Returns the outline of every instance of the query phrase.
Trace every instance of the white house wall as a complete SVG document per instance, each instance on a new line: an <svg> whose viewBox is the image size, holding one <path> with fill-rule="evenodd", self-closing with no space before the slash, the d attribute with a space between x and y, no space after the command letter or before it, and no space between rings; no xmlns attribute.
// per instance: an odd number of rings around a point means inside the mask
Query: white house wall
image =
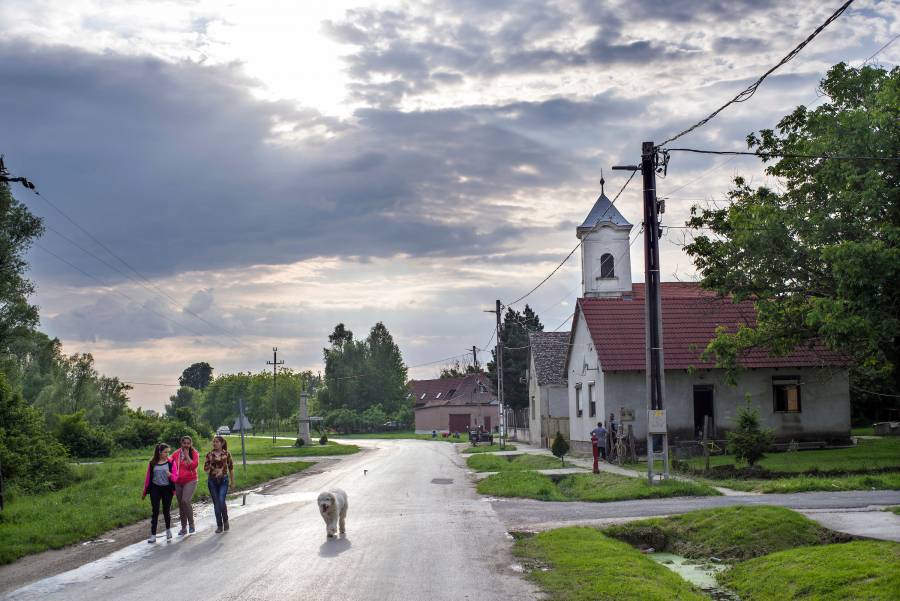
<svg viewBox="0 0 900 601"><path fill-rule="evenodd" d="M599 367L599 363L590 334L583 318L580 314L575 327L567 367L568 385L567 389L570 435L573 441L589 441L591 431L603 414L604 376ZM594 392L597 405L597 416L590 416L587 394L589 382L594 382ZM576 407L575 390L580 384L582 389L582 402L583 412L580 418L577 414ZM582 369L586 363L587 369Z"/></svg>
<svg viewBox="0 0 900 601"><path fill-rule="evenodd" d="M734 427L736 410L745 404L745 395L749 394L752 403L759 409L762 423L774 431L776 438L783 440L828 440L848 438L850 429L849 377L847 370L809 369L752 369L741 373L736 388L726 384L723 370L700 370L692 374L679 370L666 370L665 407L667 411L668 429L672 440L690 440L694 438L693 391L695 385L712 385L714 397L714 419L719 439L724 437L724 432ZM646 383L644 372L605 373L604 386L603 416L615 411L618 420L621 406L631 408L635 414L634 433L639 440L646 437ZM801 413L778 413L774 411L773 386L772 377L797 374L801 380ZM581 437L575 440L589 441L589 430L572 429L574 439L576 431Z"/></svg>

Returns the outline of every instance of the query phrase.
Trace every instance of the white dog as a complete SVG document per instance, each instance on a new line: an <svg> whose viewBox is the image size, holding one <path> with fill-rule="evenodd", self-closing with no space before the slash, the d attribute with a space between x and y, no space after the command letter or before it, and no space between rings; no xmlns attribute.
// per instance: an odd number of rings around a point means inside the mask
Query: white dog
<svg viewBox="0 0 900 601"><path fill-rule="evenodd" d="M348 506L348 501L346 492L337 488L330 491L319 493L317 502L320 513L326 524L326 536L329 538L336 536L339 528L340 534L346 534L345 523Z"/></svg>

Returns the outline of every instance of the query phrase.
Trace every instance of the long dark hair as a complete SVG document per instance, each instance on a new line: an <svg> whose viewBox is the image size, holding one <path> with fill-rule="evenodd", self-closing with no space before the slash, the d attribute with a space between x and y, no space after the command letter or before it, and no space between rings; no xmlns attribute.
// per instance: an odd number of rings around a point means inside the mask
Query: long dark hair
<svg viewBox="0 0 900 601"><path fill-rule="evenodd" d="M227 440L223 437L219 435L215 435L217 436L214 436L213 441L218 440L221 442L222 446L222 450L226 451L228 450L227 445Z"/></svg>
<svg viewBox="0 0 900 601"><path fill-rule="evenodd" d="M191 444L188 450L188 460L191 460L193 457L193 452L197 449L195 449L192 437L186 435L181 437L180 441L182 444L185 439L190 440ZM184 448L183 446L178 449L182 454L182 458L184 455Z"/></svg>
<svg viewBox="0 0 900 601"><path fill-rule="evenodd" d="M159 462L160 456L162 450L170 448L168 444L164 443L160 443L155 446L154 453L150 463L155 464Z"/></svg>

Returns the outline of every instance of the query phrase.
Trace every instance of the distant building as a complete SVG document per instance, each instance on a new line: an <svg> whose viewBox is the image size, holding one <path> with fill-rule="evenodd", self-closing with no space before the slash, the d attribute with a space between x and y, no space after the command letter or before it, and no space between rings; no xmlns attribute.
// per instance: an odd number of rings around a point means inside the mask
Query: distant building
<svg viewBox="0 0 900 601"><path fill-rule="evenodd" d="M411 380L408 385L410 398L414 401L415 427L417 433L444 432L457 432L464 433L471 427L484 427L486 431L498 425L498 403L490 381L484 373L472 373L463 377L427 380Z"/></svg>
<svg viewBox="0 0 900 601"><path fill-rule="evenodd" d="M235 419L233 427L231 429L232 432L236 432L247 431L252 430L252 425L249 420L245 415L243 418L243 423L241 422L241 418L240 416Z"/></svg>
<svg viewBox="0 0 900 601"><path fill-rule="evenodd" d="M571 332L531 332L529 336L528 389L529 406L528 413L530 443L547 448L558 430L569 441L569 410L566 365L565 361Z"/></svg>

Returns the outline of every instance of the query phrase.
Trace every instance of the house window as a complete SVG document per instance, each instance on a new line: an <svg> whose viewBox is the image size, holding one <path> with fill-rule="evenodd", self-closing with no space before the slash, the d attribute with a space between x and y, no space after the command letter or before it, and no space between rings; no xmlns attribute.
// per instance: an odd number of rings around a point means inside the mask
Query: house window
<svg viewBox="0 0 900 601"><path fill-rule="evenodd" d="M442 394L441 392L438 392L435 397L436 399L440 399Z"/></svg>
<svg viewBox="0 0 900 601"><path fill-rule="evenodd" d="M600 259L600 275L601 279L613 278L615 277L614 264L614 257L609 253L604 253Z"/></svg>
<svg viewBox="0 0 900 601"><path fill-rule="evenodd" d="M420 400L424 400L426 397L427 393L422 393L422 396L421 394Z"/></svg>
<svg viewBox="0 0 900 601"><path fill-rule="evenodd" d="M582 417L583 413L581 395L581 383L577 384L576 383L575 392L576 417Z"/></svg>
<svg viewBox="0 0 900 601"><path fill-rule="evenodd" d="M797 413L801 412L801 386L799 376L778 376L773 378L773 385L774 407L775 412Z"/></svg>
<svg viewBox="0 0 900 601"><path fill-rule="evenodd" d="M589 417L596 417L596 402L594 396L594 390L595 382L588 382L588 393L589 413Z"/></svg>
<svg viewBox="0 0 900 601"><path fill-rule="evenodd" d="M535 406L535 398L533 394L531 397L531 418L532 420L536 419Z"/></svg>

